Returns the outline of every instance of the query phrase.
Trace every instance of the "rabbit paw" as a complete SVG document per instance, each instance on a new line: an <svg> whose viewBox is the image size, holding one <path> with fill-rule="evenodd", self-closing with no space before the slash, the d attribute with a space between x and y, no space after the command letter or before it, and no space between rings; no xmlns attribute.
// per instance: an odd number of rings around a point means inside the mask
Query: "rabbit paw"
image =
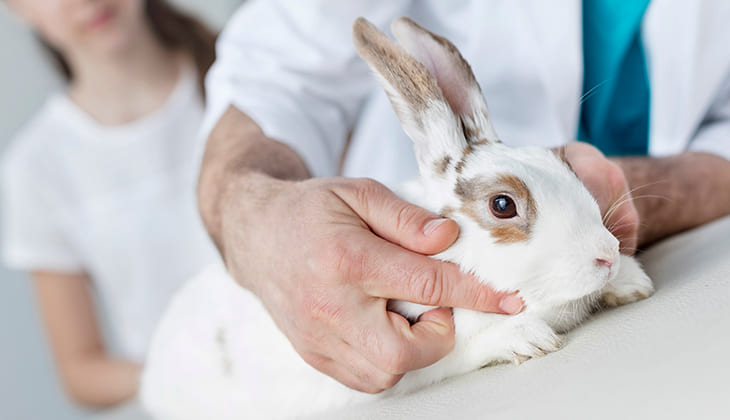
<svg viewBox="0 0 730 420"><path fill-rule="evenodd" d="M619 272L606 286L602 291L601 301L604 306L611 307L623 305L635 302L650 297L654 292L654 287L651 280L641 267L636 259L630 256L621 255Z"/></svg>
<svg viewBox="0 0 730 420"><path fill-rule="evenodd" d="M549 353L558 350L562 345L562 338L558 335L545 322L532 322L534 323L525 324L515 329L515 335L512 345L510 346L511 360L515 365L519 365L527 360L531 358L544 356Z"/></svg>

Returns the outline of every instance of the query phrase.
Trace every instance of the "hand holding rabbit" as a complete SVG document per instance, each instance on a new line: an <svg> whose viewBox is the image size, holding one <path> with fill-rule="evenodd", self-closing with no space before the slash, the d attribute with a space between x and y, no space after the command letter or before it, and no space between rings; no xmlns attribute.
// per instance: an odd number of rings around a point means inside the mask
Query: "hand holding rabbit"
<svg viewBox="0 0 730 420"><path fill-rule="evenodd" d="M251 199L251 193L229 210L243 231L229 229L226 233L226 255L234 254L239 258L227 258L228 268L236 280L259 297L280 329L285 333L303 359L319 370L354 389L366 392L377 392L395 385L403 373L432 364L452 350L454 336L450 309L438 309L425 314L412 326L402 316L386 310L387 299L401 299L435 306L458 307L494 312L519 311L520 302L501 310L500 304L506 293L498 294L452 264L438 261L419 254L431 255L447 249L459 236L456 223L401 200L380 183L365 179L318 179L296 182L272 181L256 174L259 179L253 182L258 192L269 191L265 200Z"/></svg>

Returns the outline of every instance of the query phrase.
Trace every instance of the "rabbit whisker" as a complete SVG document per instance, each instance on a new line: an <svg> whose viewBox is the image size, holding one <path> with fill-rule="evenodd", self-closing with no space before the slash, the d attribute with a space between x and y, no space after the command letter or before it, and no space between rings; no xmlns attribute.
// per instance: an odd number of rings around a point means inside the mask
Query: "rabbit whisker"
<svg viewBox="0 0 730 420"><path fill-rule="evenodd" d="M606 79L599 83L598 83L590 89L579 98L579 104L581 105L593 95L597 89L603 86L604 84L608 82L608 79Z"/></svg>
<svg viewBox="0 0 730 420"><path fill-rule="evenodd" d="M617 198L615 202L609 208L604 216L604 224L606 219L610 216L617 207L625 201L619 202L628 196L630 199L630 194L640 189L644 188L658 184L669 182L666 180L661 180L653 182L644 184L631 189ZM635 199L639 197L633 197Z"/></svg>

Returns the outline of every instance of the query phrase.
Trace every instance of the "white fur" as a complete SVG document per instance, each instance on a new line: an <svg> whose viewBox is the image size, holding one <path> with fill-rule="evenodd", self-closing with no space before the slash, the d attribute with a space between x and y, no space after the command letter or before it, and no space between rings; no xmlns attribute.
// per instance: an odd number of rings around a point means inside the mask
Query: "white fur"
<svg viewBox="0 0 730 420"><path fill-rule="evenodd" d="M508 316L453 309L456 332L455 348L447 357L428 367L406 374L394 388L377 395L359 393L316 371L301 359L254 295L236 285L221 265L213 266L191 281L174 297L153 339L142 380L141 397L145 406L158 418L170 420L280 418L303 417L350 404L413 391L452 376L462 374L496 362L519 362L557 350L563 343L558 333L571 329L588 316L601 297L607 305L625 304L651 295L654 286L633 257L618 255L618 242L603 225L598 205L574 174L551 152L535 148L513 149L497 142L478 85L460 86L469 99L472 109L483 109L483 116L454 115L446 103L437 103L423 111L415 110L391 84L386 84L405 128L414 141L422 177L403 186L401 196L436 213L447 206L455 210L452 216L462 228L456 244L434 258L455 263L498 290L517 291L527 305L520 315ZM459 180L479 179L488 183L502 173L522 179L535 201L537 217L528 240L503 245L469 216L458 211L463 199L454 190ZM462 158L467 143L462 133L455 132L453 121L470 117L492 141L468 153L461 172L456 171L455 162ZM413 319L430 308L426 306L394 301L389 307ZM421 37L425 34L401 22L398 27L399 36ZM439 173L433 161L446 155L453 159L447 170ZM597 258L617 258L610 269L595 262ZM519 214L524 218L526 202L516 199ZM480 217L491 218L486 197ZM522 219L507 221L486 219L496 223L526 223ZM427 44L428 49L439 47L436 43ZM461 71L456 61L452 71Z"/></svg>

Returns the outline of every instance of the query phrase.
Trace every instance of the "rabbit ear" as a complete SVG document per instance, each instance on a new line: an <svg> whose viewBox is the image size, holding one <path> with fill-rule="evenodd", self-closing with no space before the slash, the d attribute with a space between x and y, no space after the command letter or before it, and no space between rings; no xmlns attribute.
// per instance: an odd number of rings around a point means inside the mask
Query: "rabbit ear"
<svg viewBox="0 0 730 420"><path fill-rule="evenodd" d="M435 78L446 99L454 112L460 119L463 125L464 135L468 144L498 142L498 137L492 125L485 99L469 65L457 49L449 40L426 30L408 17L401 17L392 23L392 32L403 48L427 68Z"/></svg>
<svg viewBox="0 0 730 420"><path fill-rule="evenodd" d="M426 68L371 23L363 18L358 18L353 25L353 41L360 56L367 62L381 82L406 133L413 140L417 160L422 175L442 174L460 158L467 146L461 123L450 107L436 80Z"/></svg>

